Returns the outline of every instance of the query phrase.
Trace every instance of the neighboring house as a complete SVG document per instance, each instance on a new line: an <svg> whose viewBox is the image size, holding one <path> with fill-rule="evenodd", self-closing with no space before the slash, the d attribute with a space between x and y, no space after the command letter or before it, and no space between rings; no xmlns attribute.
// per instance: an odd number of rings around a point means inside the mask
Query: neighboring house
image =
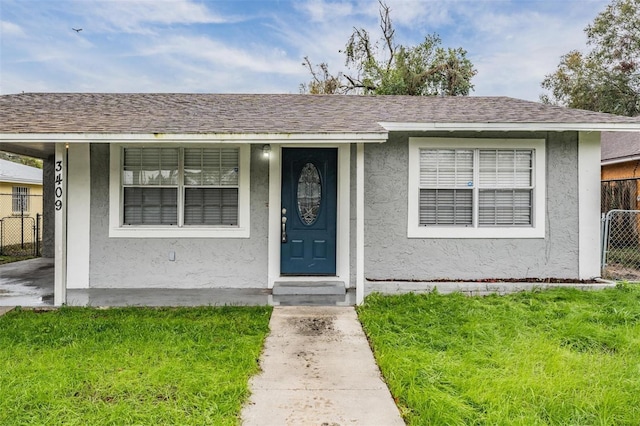
<svg viewBox="0 0 640 426"><path fill-rule="evenodd" d="M36 212L42 214L42 170L37 168L0 159L0 218L11 216L18 216L22 214L26 216L35 216Z"/></svg>
<svg viewBox="0 0 640 426"><path fill-rule="evenodd" d="M34 239L35 220L39 220L36 215L42 215L43 211L42 196L42 170L37 168L0 159L0 247L5 247L17 244L32 243Z"/></svg>
<svg viewBox="0 0 640 426"><path fill-rule="evenodd" d="M601 139L601 169L602 191L602 213L613 209L634 210L640 210L640 133L626 132L603 132Z"/></svg>
<svg viewBox="0 0 640 426"><path fill-rule="evenodd" d="M525 279L547 278L588 279L599 276L600 131L640 131L638 119L564 108L503 97L446 97L201 94L21 94L0 96L0 149L45 158L45 180L55 200L56 304L74 301L73 295L87 290L138 289L256 289L264 291L291 283L304 286L323 281L354 289L359 303L366 292L414 289L434 280Z"/></svg>

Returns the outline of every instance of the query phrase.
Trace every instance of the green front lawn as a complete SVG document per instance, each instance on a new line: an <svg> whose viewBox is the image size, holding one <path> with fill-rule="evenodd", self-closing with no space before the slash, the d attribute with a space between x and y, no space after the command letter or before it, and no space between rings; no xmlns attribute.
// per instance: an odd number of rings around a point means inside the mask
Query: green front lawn
<svg viewBox="0 0 640 426"><path fill-rule="evenodd" d="M233 425L239 422L240 409L248 394L248 378L258 371L258 358L267 332L271 309L266 307L210 307L205 308L156 309L126 308L102 310L87 308L64 308L56 311L42 312L15 310L0 317L0 424L95 425L179 425Z"/></svg>
<svg viewBox="0 0 640 426"><path fill-rule="evenodd" d="M391 296L371 295L358 312L384 376L409 425L468 425L472 424L529 425L640 425L640 285L621 284L615 289L592 292L565 290L520 293L508 296L468 297L459 294L443 295L436 294Z"/></svg>

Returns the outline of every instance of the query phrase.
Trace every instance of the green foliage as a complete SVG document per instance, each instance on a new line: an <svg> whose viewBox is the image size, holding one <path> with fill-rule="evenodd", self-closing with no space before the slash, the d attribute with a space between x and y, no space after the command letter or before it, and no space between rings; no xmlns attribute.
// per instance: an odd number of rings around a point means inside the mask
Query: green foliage
<svg viewBox="0 0 640 426"><path fill-rule="evenodd" d="M2 255L0 255L0 264L4 264L9 263L26 260L33 258L34 256L30 255L24 256Z"/></svg>
<svg viewBox="0 0 640 426"><path fill-rule="evenodd" d="M391 296L371 295L357 311L383 374L408 424L519 424L523 425L578 424L635 425L640 417L640 407L637 403L640 386L640 285L627 284L620 288L601 291L586 292L570 289L519 293L507 296L467 297L460 294L444 295L435 294Z"/></svg>
<svg viewBox="0 0 640 426"><path fill-rule="evenodd" d="M257 359L268 330L270 308L223 308L148 309L132 308L100 310L85 308L65 308L55 311L41 312L14 310L0 317L0 424L103 425L130 424L237 425L241 407L248 394L248 377L258 371Z"/></svg>
<svg viewBox="0 0 640 426"><path fill-rule="evenodd" d="M563 56L555 72L546 76L542 83L542 87L550 91L552 96L544 95L540 97L543 102L564 105L571 107L630 116L640 115L640 24L640 0L614 0L595 18L594 22L585 29L591 49L586 55L574 50Z"/></svg>
<svg viewBox="0 0 640 426"><path fill-rule="evenodd" d="M301 85L301 92L315 94L353 93L383 95L413 95L417 96L440 95L468 95L473 88L471 81L476 72L464 49L441 48L441 39L435 34L426 36L423 42L415 46L404 46L395 44L395 35L390 16L390 8L380 1L380 15L382 35L377 42L373 42L370 35L365 29L355 28L343 51L350 72L346 74L340 73L336 75L330 74L327 63L322 63L314 67L306 56L303 64L311 73L312 79L309 83Z"/></svg>
<svg viewBox="0 0 640 426"><path fill-rule="evenodd" d="M0 159L1 159L33 167L42 169L43 165L42 160L30 157L18 155L0 151Z"/></svg>

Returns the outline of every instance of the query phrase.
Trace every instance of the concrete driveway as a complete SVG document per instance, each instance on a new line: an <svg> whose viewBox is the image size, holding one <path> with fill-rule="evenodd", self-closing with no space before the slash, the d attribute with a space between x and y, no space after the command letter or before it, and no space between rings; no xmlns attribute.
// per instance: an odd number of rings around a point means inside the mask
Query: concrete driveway
<svg viewBox="0 0 640 426"><path fill-rule="evenodd" d="M28 260L0 265L0 306L48 306L53 305L54 281L54 259L50 258L37 258Z"/></svg>

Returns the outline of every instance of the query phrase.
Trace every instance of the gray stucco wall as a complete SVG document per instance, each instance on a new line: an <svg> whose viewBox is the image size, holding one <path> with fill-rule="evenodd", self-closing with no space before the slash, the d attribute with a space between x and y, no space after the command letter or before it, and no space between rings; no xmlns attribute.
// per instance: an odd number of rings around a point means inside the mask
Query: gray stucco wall
<svg viewBox="0 0 640 426"><path fill-rule="evenodd" d="M508 278L578 278L578 182L577 145L578 137L576 132L551 133L527 133L411 134L392 134L388 143L365 145L365 278L375 280L414 280ZM546 193L547 197L546 238L540 239L407 239L408 145L409 136L497 138L529 138L546 139ZM375 288L376 282L366 284Z"/></svg>
<svg viewBox="0 0 640 426"><path fill-rule="evenodd" d="M54 200L55 196L54 192L55 172L55 156L50 156L43 160L43 207L42 240L42 257L49 258L54 258L55 254L55 213Z"/></svg>
<svg viewBox="0 0 640 426"><path fill-rule="evenodd" d="M226 287L247 288L263 288L267 286L268 184L268 162L262 158L260 148L251 147L251 223L250 238L230 239L173 239L154 238L150 239L108 238L109 214L109 144L91 144L91 189L90 288L222 288ZM175 261L169 261L169 251L177 253Z"/></svg>

